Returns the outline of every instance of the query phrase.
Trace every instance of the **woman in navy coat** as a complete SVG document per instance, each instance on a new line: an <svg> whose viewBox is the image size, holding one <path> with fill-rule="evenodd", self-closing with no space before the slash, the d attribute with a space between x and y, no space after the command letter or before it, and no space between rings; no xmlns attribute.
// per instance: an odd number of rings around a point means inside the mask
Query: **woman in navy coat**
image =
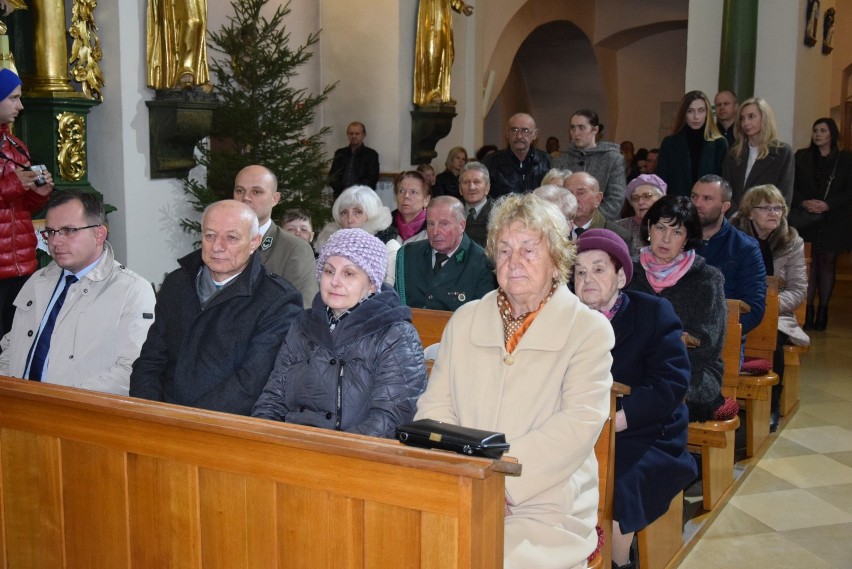
<svg viewBox="0 0 852 569"><path fill-rule="evenodd" d="M574 266L574 286L577 296L590 307L600 311L611 321L616 337L611 371L613 380L631 386L631 394L620 400L616 418L614 515L613 532L613 562L620 567L634 567L634 561L630 559L630 546L635 532L642 529L666 512L672 499L698 475L695 462L687 450L688 413L684 400L690 377L690 366L682 336L682 326L671 305L667 300L639 292L622 290L632 278L633 267L626 244L614 233L604 229L589 229L577 241L578 256Z"/></svg>

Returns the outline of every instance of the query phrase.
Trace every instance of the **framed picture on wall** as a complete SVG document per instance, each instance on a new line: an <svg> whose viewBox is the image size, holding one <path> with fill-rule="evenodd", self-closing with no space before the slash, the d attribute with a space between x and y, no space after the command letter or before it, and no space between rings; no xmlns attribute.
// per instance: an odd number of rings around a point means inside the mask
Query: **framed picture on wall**
<svg viewBox="0 0 852 569"><path fill-rule="evenodd" d="M818 40L819 19L820 11L820 4L819 0L808 0L806 11L804 43L807 46L812 47L816 45Z"/></svg>

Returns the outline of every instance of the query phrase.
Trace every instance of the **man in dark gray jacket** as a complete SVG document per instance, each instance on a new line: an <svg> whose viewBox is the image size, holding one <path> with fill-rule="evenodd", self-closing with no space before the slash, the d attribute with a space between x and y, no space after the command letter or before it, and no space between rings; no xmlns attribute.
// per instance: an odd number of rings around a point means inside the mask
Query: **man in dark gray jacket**
<svg viewBox="0 0 852 569"><path fill-rule="evenodd" d="M269 377L276 355L291 324L302 309L302 297L292 285L264 268L256 251L261 242L257 216L247 205L231 200L213 203L205 210L202 222L202 248L178 260L181 267L167 276L158 297L155 321L134 365L130 380L130 396L206 409L248 415Z"/></svg>

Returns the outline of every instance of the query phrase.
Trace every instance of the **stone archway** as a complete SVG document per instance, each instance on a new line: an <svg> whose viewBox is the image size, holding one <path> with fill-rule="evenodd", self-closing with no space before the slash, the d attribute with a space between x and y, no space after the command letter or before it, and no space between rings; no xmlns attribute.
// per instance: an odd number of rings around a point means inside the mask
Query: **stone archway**
<svg viewBox="0 0 852 569"><path fill-rule="evenodd" d="M504 145L505 137L502 131L507 119L515 112L528 111L536 118L540 131L539 147L547 136L557 136L565 147L569 114L580 108L595 108L605 125L604 138L611 140L633 138L640 145L656 145L661 126L661 109L665 103L679 100L684 93L688 5L678 0L648 0L641 11L630 0L597 0L593 2L565 2L561 0L527 0L512 13L490 22L483 41L481 77L486 90L483 102L483 142ZM620 129L620 117L624 117L627 127Z"/></svg>
<svg viewBox="0 0 852 569"><path fill-rule="evenodd" d="M540 130L538 146L542 147L547 136L557 136L564 147L568 141L568 116L579 108L590 108L603 109L606 105L602 79L595 52L590 40L574 23L566 21L554 21L538 26L522 43L514 57L508 76L485 119L484 141L503 144L503 129L509 116L519 111L529 112L536 120Z"/></svg>

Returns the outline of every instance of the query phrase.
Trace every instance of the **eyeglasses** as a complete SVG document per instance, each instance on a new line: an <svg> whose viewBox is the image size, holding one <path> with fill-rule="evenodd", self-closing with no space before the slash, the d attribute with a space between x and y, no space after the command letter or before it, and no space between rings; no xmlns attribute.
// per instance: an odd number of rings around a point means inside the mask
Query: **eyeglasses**
<svg viewBox="0 0 852 569"><path fill-rule="evenodd" d="M765 213L781 214L784 210L784 206L780 205L760 205L758 206L753 206L753 208L761 211Z"/></svg>
<svg viewBox="0 0 852 569"><path fill-rule="evenodd" d="M513 127L509 127L508 130L509 134L514 135L521 134L526 137L532 134L535 129L523 128Z"/></svg>
<svg viewBox="0 0 852 569"><path fill-rule="evenodd" d="M638 193L634 192L629 200L633 203L637 203L644 199L645 200L650 200L655 197L655 194L651 192L642 193Z"/></svg>
<svg viewBox="0 0 852 569"><path fill-rule="evenodd" d="M67 237L72 237L79 231L101 226L101 224L95 224L77 228L75 227L65 227L58 229L53 229L47 228L39 232L43 240L46 241L56 236Z"/></svg>

